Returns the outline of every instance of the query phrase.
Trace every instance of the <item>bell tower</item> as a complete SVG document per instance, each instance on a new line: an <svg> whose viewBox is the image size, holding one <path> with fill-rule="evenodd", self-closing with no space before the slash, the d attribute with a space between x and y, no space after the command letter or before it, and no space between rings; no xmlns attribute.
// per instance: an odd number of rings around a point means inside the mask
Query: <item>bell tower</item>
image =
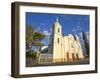
<svg viewBox="0 0 100 80"><path fill-rule="evenodd" d="M56 34L62 35L62 29L61 31L62 27L60 24L59 19L58 17L57 17L55 22L53 26L53 33Z"/></svg>
<svg viewBox="0 0 100 80"><path fill-rule="evenodd" d="M61 55L62 51L62 46L61 48L62 41L62 26L60 25L59 18L57 16L55 23L54 21L53 30L53 35L52 33L53 41L53 45L52 43L53 49L53 62L60 62L61 60L62 53Z"/></svg>

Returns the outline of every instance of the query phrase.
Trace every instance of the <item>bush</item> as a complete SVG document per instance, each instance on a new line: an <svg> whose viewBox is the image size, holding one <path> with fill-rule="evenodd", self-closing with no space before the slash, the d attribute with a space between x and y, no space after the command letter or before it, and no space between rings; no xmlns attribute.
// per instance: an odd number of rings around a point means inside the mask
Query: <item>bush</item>
<svg viewBox="0 0 100 80"><path fill-rule="evenodd" d="M37 57L37 52L36 52L32 50L31 50L27 52L26 53L26 57L35 58Z"/></svg>

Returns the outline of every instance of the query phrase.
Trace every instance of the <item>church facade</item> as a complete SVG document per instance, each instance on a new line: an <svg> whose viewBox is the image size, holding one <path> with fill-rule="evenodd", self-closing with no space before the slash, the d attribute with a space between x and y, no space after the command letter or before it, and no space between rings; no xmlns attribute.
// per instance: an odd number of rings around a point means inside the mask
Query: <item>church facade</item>
<svg viewBox="0 0 100 80"><path fill-rule="evenodd" d="M76 35L69 34L69 35L64 36L62 33L62 28L63 28L60 23L59 19L57 18L53 25L53 29L50 39L50 43L48 47L48 54L52 54L52 56L53 62L57 62L72 61L82 59L84 58L83 53L80 42L79 37Z"/></svg>

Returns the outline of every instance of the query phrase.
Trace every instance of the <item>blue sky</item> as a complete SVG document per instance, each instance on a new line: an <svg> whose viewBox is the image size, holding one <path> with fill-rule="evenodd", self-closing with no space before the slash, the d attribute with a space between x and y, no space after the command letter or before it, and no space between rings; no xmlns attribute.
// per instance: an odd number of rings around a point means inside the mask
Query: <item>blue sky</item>
<svg viewBox="0 0 100 80"><path fill-rule="evenodd" d="M26 24L32 25L34 28L41 32L45 33L47 36L43 41L44 44L47 45L48 45L48 39L52 31L52 27L54 22L55 22L57 17L59 18L59 21L62 26L62 31L64 35L71 34L69 33L73 33L77 32L75 33L84 32L89 32L89 15L83 15L69 14L58 14L44 13L38 13L26 12Z"/></svg>

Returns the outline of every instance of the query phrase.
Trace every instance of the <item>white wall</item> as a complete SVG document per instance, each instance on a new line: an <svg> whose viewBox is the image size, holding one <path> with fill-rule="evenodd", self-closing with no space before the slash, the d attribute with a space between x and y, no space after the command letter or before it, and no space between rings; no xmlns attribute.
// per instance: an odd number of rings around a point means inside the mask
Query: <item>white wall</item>
<svg viewBox="0 0 100 80"><path fill-rule="evenodd" d="M90 6L95 5L99 7L98 15L99 13L100 15L100 0L0 0L0 80L16 80L16 79L11 77L10 74L11 74L10 72L11 68L10 70L11 66L11 43L10 39L11 41L11 2L16 1L27 1L34 2L49 3L64 4L71 4L84 5L88 5ZM100 61L99 63L98 61L99 73L95 74L87 74L73 75L57 76L46 77L30 78L23 78L17 80L34 80L32 79L37 80L81 80L79 79L84 80L100 80ZM98 60L99 62L100 60L100 54L98 54ZM100 36L98 39L99 43L97 44L100 44ZM100 21L100 16L98 16L98 21ZM100 35L99 29L100 31L100 27L98 27L98 31ZM98 26L100 26L100 23L98 23ZM99 51L98 53L100 52L100 49Z"/></svg>

